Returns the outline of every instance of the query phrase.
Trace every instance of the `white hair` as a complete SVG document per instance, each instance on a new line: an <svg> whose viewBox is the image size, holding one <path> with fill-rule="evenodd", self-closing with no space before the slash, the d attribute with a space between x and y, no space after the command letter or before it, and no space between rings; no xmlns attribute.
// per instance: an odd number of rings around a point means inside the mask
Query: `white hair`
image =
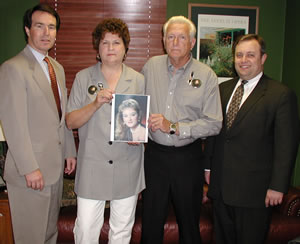
<svg viewBox="0 0 300 244"><path fill-rule="evenodd" d="M170 24L176 23L180 23L188 25L190 38L192 39L195 38L196 34L196 28L193 22L185 17L183 16L173 16L164 24L163 29L164 38L166 37L167 29Z"/></svg>

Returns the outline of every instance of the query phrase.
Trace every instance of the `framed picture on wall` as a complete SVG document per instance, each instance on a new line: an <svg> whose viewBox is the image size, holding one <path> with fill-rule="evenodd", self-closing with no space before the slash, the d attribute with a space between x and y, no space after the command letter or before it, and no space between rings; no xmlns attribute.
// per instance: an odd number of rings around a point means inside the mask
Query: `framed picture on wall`
<svg viewBox="0 0 300 244"><path fill-rule="evenodd" d="M258 29L259 7L251 6L225 5L206 4L188 3L188 16L190 20L192 20L196 27L197 31L197 39L195 47L193 50L193 57L210 66L216 73L219 78L219 82L229 79L235 75L233 64L232 50L232 46L237 37L244 34L257 33Z"/></svg>
<svg viewBox="0 0 300 244"><path fill-rule="evenodd" d="M114 94L112 102L111 121L111 133L110 139L111 141L128 142L135 142L139 143L148 141L148 120L149 114L150 96L146 95L124 94Z"/></svg>

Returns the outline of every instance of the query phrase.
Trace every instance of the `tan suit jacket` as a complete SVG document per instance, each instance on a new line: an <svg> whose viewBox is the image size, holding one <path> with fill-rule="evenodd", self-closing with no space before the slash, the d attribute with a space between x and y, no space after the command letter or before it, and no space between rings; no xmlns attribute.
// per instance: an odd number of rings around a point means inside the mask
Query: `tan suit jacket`
<svg viewBox="0 0 300 244"><path fill-rule="evenodd" d="M59 85L61 95L62 117L60 120L51 86L41 66L27 45L18 55L7 61L0 66L0 118L8 145L8 149L5 166L4 175L7 185L14 232L15 243L56 243L57 231L56 225L58 216L62 191L62 180L65 158L76 157L76 152L72 131L68 130L65 124L65 116L67 100L67 94L63 67L52 58L49 59L54 68ZM38 169L41 171L46 187L41 191L27 188L25 175ZM30 218L31 225L27 225Z"/></svg>
<svg viewBox="0 0 300 244"><path fill-rule="evenodd" d="M55 71L61 94L62 114L62 118L60 121L58 114L54 97L48 80L40 65L27 46L16 56L2 64L0 68L0 116L9 149L7 155L4 177L7 182L14 185L26 187L25 175L39 168L43 175L46 186L57 182L63 171L64 165L64 159L68 157L75 157L76 153L72 132L66 128L64 117L66 112L67 94L64 71L62 66L52 58L50 59Z"/></svg>

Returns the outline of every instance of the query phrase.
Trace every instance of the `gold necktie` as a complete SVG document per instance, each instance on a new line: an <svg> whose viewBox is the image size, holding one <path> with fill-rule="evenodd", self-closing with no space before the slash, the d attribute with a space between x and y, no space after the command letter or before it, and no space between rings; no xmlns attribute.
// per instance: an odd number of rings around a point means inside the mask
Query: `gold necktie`
<svg viewBox="0 0 300 244"><path fill-rule="evenodd" d="M233 96L227 112L226 117L226 126L228 130L232 125L235 119L239 109L243 95L244 91L244 86L248 81L243 80L241 83L241 84L236 90Z"/></svg>
<svg viewBox="0 0 300 244"><path fill-rule="evenodd" d="M48 57L45 57L44 59L46 62L48 66L49 74L51 82L51 86L54 96L57 107L58 112L60 120L62 115L60 100L58 88L55 72L53 67Z"/></svg>

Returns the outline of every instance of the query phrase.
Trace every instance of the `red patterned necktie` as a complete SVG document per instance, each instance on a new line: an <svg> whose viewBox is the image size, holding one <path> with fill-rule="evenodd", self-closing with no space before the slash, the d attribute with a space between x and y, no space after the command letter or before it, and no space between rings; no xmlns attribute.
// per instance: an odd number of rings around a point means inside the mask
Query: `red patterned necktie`
<svg viewBox="0 0 300 244"><path fill-rule="evenodd" d="M232 125L235 119L237 114L240 107L241 102L244 92L244 85L249 81L243 80L241 83L241 84L236 90L233 96L227 112L226 117L226 126L228 130Z"/></svg>
<svg viewBox="0 0 300 244"><path fill-rule="evenodd" d="M55 72L53 67L48 57L45 57L44 60L47 64L48 66L49 74L51 82L51 86L54 96L57 107L58 112L59 116L60 120L61 119L62 113L61 109L60 98L58 88Z"/></svg>

